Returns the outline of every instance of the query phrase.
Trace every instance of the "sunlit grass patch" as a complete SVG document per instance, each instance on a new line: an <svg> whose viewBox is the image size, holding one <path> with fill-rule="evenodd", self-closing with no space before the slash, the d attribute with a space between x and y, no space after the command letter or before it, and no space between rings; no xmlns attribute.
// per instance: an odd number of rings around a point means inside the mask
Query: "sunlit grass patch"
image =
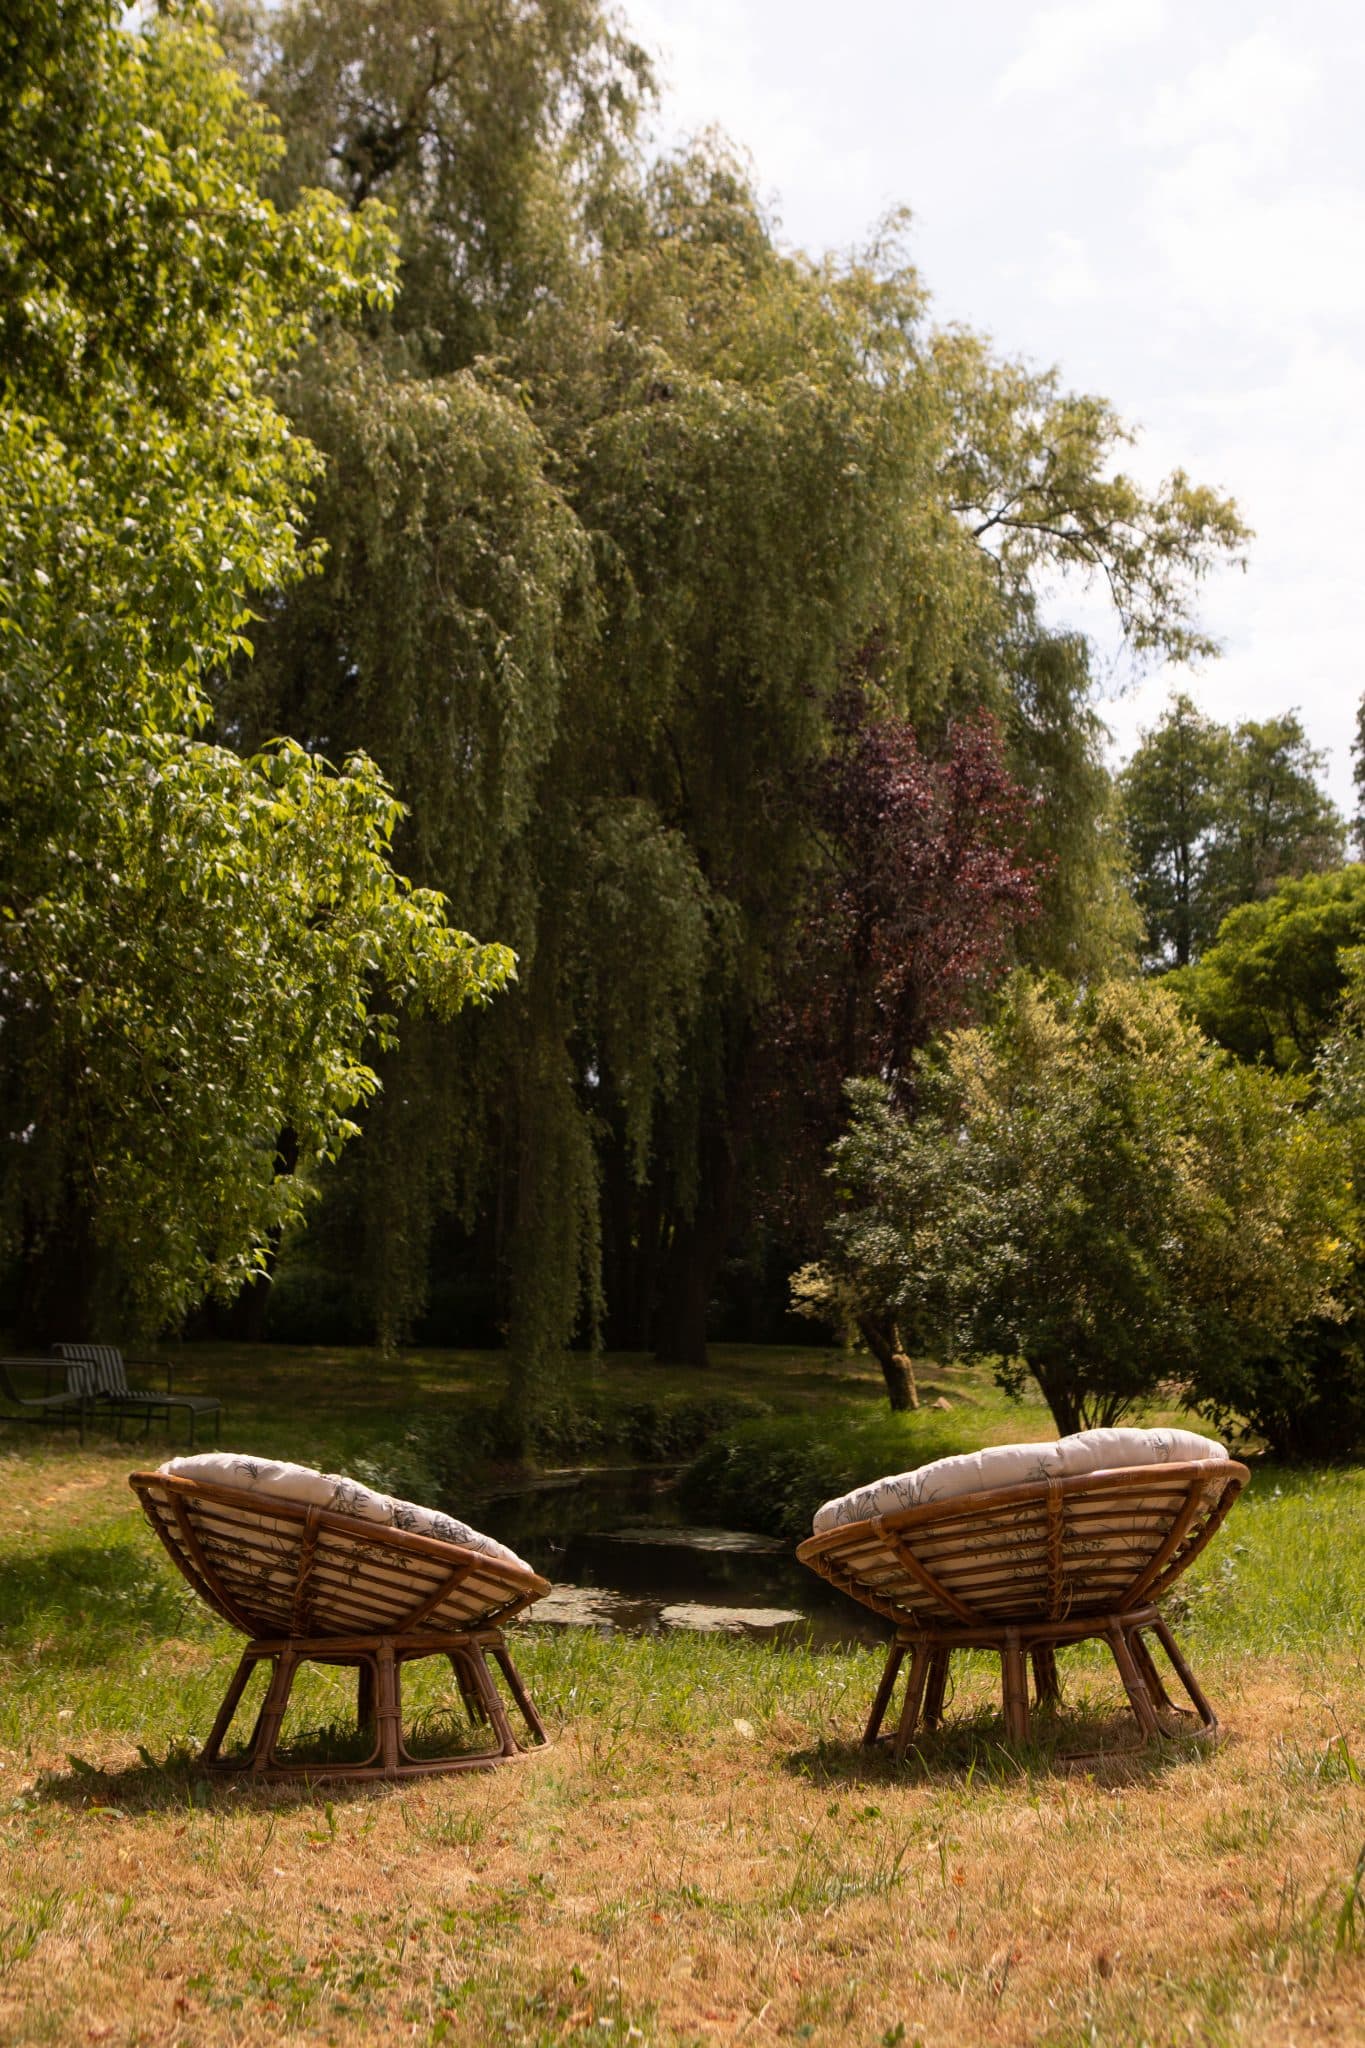
<svg viewBox="0 0 1365 2048"><path fill-rule="evenodd" d="M803 2042L858 2048L1050 2042L1056 2048L1355 2041L1365 2000L1365 1664L1360 1623L1365 1610L1365 1473L1256 1474L1248 1495L1181 1586L1177 1630L1227 1727L1219 1748L1175 1741L1138 1753L1110 1658L1099 1644L1062 1653L1065 1705L1022 1751L1002 1742L995 1660L958 1658L947 1725L898 1767L858 1743L882 1656L678 1633L640 1639L522 1626L516 1656L553 1741L510 1769L401 1784L205 1782L192 1767L241 1645L173 1575L126 1488L126 1470L162 1450L24 1440L0 1452L10 1509L0 1571L0 2040L262 2045L287 2040L477 2044ZM355 1721L355 1671L320 1669L300 1684L298 1733L343 1743ZM461 1712L457 1687L434 1657L404 1672L409 1721L443 1739ZM279 1450L302 1455L305 1435L342 1422L280 1422ZM362 1440L363 1393L346 1393L344 1429Z"/></svg>

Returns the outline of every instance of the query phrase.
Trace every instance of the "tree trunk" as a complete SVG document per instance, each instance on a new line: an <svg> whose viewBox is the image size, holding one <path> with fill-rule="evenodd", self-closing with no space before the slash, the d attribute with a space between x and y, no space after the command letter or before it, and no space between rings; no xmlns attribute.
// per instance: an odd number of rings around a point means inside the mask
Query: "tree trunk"
<svg viewBox="0 0 1365 2048"><path fill-rule="evenodd" d="M709 1366L705 1323L713 1284L724 1249L723 1237L717 1249L715 1229L695 1218L675 1227L659 1318L659 1333L655 1355L660 1362L682 1364L703 1370Z"/></svg>
<svg viewBox="0 0 1365 2048"><path fill-rule="evenodd" d="M1076 1434L1085 1426L1080 1398L1071 1382L1067 1369L1063 1367L1055 1371L1040 1367L1035 1363L1032 1367L1034 1377L1044 1396L1057 1427L1059 1436Z"/></svg>
<svg viewBox="0 0 1365 2048"><path fill-rule="evenodd" d="M903 1348L897 1324L890 1319L861 1315L857 1319L859 1333L880 1365L886 1385L890 1407L893 1411L904 1412L919 1409L919 1398L912 1361Z"/></svg>

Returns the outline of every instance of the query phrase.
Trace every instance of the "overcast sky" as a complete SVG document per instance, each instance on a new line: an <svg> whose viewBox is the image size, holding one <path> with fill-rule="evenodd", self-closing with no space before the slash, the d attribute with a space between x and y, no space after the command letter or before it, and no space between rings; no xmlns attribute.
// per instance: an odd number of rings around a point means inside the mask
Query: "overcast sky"
<svg viewBox="0 0 1365 2048"><path fill-rule="evenodd" d="M1142 433L1132 468L1149 481L1177 466L1234 494L1256 534L1247 573L1221 572L1205 586L1203 617L1226 647L1218 662L1129 681L1102 706L1122 754L1179 683L1223 721L1298 708L1316 744L1331 751L1330 786L1343 807L1352 804L1349 746L1365 676L1357 499L1365 485L1365 12L1336 0L1303 0L1293 9L1210 0L1181 8L1155 0L1012 0L841 0L623 0L635 34L656 54L667 93L659 129L667 139L715 122L747 150L787 241L814 250L858 244L893 205L913 209L912 254L933 294L936 316L987 330L1002 351L1060 365L1071 385L1107 396Z"/></svg>

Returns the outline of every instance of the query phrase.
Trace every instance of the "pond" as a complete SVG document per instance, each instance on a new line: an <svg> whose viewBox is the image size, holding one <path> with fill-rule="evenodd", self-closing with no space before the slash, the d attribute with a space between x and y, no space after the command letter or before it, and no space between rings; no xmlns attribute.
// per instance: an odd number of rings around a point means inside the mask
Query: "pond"
<svg viewBox="0 0 1365 2048"><path fill-rule="evenodd" d="M534 1621L631 1633L657 1633L678 1627L836 1648L885 1640L887 1626L798 1563L788 1542L753 1533L685 1524L678 1508L675 1473L654 1466L586 1469L557 1473L483 1496L478 1511L482 1527L512 1547L551 1582L554 1590L529 1613Z"/></svg>

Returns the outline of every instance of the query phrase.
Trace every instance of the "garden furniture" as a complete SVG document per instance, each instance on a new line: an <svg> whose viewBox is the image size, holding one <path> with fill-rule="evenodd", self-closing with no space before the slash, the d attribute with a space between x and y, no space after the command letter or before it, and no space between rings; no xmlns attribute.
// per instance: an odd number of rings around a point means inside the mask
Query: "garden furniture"
<svg viewBox="0 0 1365 2048"><path fill-rule="evenodd" d="M1196 1719L1199 1733L1215 1734L1218 1722L1156 1604L1212 1537L1250 1475L1220 1445L1191 1431L1116 1429L1087 1430L1054 1443L995 1447L878 1481L822 1506L796 1556L820 1575L892 1623L894 1631L863 1738L868 1747L887 1739L902 1760L920 1724L933 1729L941 1720L951 1658L959 1649L986 1649L1000 1655L1006 1738L1025 1743L1032 1733L1027 1668L1031 1659L1038 1703L1058 1701L1057 1648L1093 1637L1108 1643L1143 1740ZM1153 1657L1147 1636L1155 1636L1194 1711L1174 1706ZM901 1665L910 1661L894 1737L881 1734Z"/></svg>
<svg viewBox="0 0 1365 2048"><path fill-rule="evenodd" d="M124 1419L142 1419L145 1436L153 1419L163 1416L169 1429L173 1410L185 1413L188 1419L188 1441L194 1444L198 1417L213 1415L216 1438L221 1436L222 1401L214 1396L178 1394L173 1389L173 1366L163 1361L125 1360L119 1347L85 1342L65 1342L55 1346L56 1354L66 1362L67 1389L117 1420L117 1435L121 1438ZM127 1363L166 1372L166 1391L131 1387L127 1375Z"/></svg>
<svg viewBox="0 0 1365 2048"><path fill-rule="evenodd" d="M86 1415L89 1404L86 1395L68 1389L54 1390L51 1384L54 1360L19 1357L7 1357L0 1361L0 1394L18 1413L0 1413L0 1419L41 1424L57 1422L64 1428L67 1421L73 1418L77 1423L80 1441L84 1443ZM43 1381L43 1393L20 1392L21 1376L36 1380L40 1373Z"/></svg>
<svg viewBox="0 0 1365 2048"><path fill-rule="evenodd" d="M295 1465L233 1453L201 1453L129 1478L153 1527L179 1570L212 1608L248 1638L199 1762L210 1770L240 1770L259 1776L394 1778L496 1764L522 1750L488 1660L499 1668L531 1739L544 1744L546 1731L507 1649L502 1627L550 1589L548 1583L507 1547L446 1514L377 1492L357 1481ZM357 1761L304 1761L279 1755L280 1733L296 1674L306 1662L357 1669L358 1731L371 1745ZM480 1749L436 1756L413 1754L403 1725L402 1680L405 1665L434 1654L450 1662L470 1727L488 1738ZM221 1749L249 1679L262 1661L270 1666L270 1682L243 1755L224 1761Z"/></svg>

